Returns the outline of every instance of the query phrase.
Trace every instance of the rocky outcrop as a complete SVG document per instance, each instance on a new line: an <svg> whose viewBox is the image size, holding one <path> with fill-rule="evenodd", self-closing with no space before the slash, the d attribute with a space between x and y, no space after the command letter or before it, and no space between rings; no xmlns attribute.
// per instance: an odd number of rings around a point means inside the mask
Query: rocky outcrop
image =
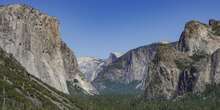
<svg viewBox="0 0 220 110"><path fill-rule="evenodd" d="M187 23L178 43L176 49L171 46L166 45L162 45L157 48L156 54L152 61L149 65L149 69L145 80L145 94L146 98L151 99L156 99L160 98L165 99L170 99L183 94L190 92L198 94L202 92L206 89L207 85L219 84L219 69L218 71L219 65L219 50L220 46L218 42L219 42L219 21L210 20L209 24L204 24L197 21L191 21Z"/></svg>
<svg viewBox="0 0 220 110"><path fill-rule="evenodd" d="M147 73L146 79L145 82L146 90L145 90L147 98L156 98L171 97L175 92L177 84L179 69L178 70L175 64L175 59L177 59L178 55L174 48L168 45L163 45L163 44L157 47L157 49L156 54L151 64L149 64L149 70Z"/></svg>
<svg viewBox="0 0 220 110"><path fill-rule="evenodd" d="M96 78L98 73L102 70L105 64L105 61L104 60L92 57L81 57L79 58L78 59L79 67L82 72L87 80L92 81Z"/></svg>
<svg viewBox="0 0 220 110"><path fill-rule="evenodd" d="M107 58L105 62L106 64L104 65L108 65L114 62L125 53L119 52L113 52L111 53L110 54L108 58Z"/></svg>
<svg viewBox="0 0 220 110"><path fill-rule="evenodd" d="M103 69L105 67L111 64L115 61L121 56L124 54L121 52L112 52L107 59L103 59L92 57L82 57L78 58L78 62L80 70L81 70L85 77L85 78L91 82L98 76L98 72L99 74Z"/></svg>
<svg viewBox="0 0 220 110"><path fill-rule="evenodd" d="M147 76L145 80L145 92L146 98L151 99L159 99L157 98L169 99L173 98L179 95L182 95L188 92L192 92L196 93L201 92L205 90L207 84L211 84L211 58L210 56L206 54L202 54L194 56L188 56L188 54L187 53L183 53L178 51L170 45L165 44L167 45L160 45L157 50L155 57L149 65L149 70L147 74Z"/></svg>
<svg viewBox="0 0 220 110"><path fill-rule="evenodd" d="M220 82L220 49L217 49L213 54L211 58L211 75L209 76L213 77L211 79L212 83L219 84Z"/></svg>
<svg viewBox="0 0 220 110"><path fill-rule="evenodd" d="M66 81L74 79L77 75L81 74L78 69L77 60L72 52L60 38L59 27L59 23L55 17L52 17L40 12L40 11L31 7L24 5L19 5L15 4L15 5L0 6L0 46L6 51L14 56L27 70L31 74L40 79L44 82L57 89L68 94L68 90L67 86Z"/></svg>
<svg viewBox="0 0 220 110"><path fill-rule="evenodd" d="M191 21L186 24L184 31L183 31L179 41L179 45L178 46L180 51L186 52L190 55L201 53L203 53L212 54L215 50L219 48L220 46L219 41L220 43L220 33L219 35L220 29L220 22L219 22L215 20L210 20L209 24L204 24L198 21Z"/></svg>
<svg viewBox="0 0 220 110"><path fill-rule="evenodd" d="M0 101L2 110L38 110L42 109L55 110L81 110L79 106L75 103L74 104L72 99L67 95L49 86L37 78L27 72L25 68L10 54L7 53L0 48L0 82L1 96Z"/></svg>
<svg viewBox="0 0 220 110"><path fill-rule="evenodd" d="M178 42L170 43L164 42L156 43L146 46L141 47L131 50L117 59L114 55L111 55L109 64L103 67L102 71L99 72L93 83L99 90L112 89L118 89L117 85L126 84L119 87L131 86L128 84L132 84L133 88L138 88L145 89L145 94L146 98L151 99L163 98L164 99L170 99L188 92L196 93L200 93L205 90L207 85L212 84L219 84L218 56L218 52L220 47L219 43L220 37L220 22L215 20L210 20L208 25L197 21L191 21L187 23L183 32Z"/></svg>
<svg viewBox="0 0 220 110"><path fill-rule="evenodd" d="M111 90L116 89L120 88L116 86L120 85L124 85L119 87L131 87L131 85L133 89L143 89L144 85L144 83L142 83L143 78L146 74L148 70L148 65L154 57L156 49L156 47L161 43L156 43L154 44L153 44L137 48L129 51L111 63L109 65L105 66L101 72L99 72L97 77L93 82L94 85L101 91L105 89L109 89L111 85Z"/></svg>

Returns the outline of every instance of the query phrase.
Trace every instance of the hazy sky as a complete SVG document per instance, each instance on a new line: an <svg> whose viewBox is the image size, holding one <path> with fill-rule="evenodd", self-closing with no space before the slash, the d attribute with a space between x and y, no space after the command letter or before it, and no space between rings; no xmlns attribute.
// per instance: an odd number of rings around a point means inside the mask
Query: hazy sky
<svg viewBox="0 0 220 110"><path fill-rule="evenodd" d="M61 24L60 29L62 38L74 51L77 56L92 56L97 57L106 58L110 52L119 51L125 52L130 49L149 44L150 43L160 41L177 41L183 29L186 22L193 19L199 20L207 23L210 18L220 19L220 0L0 0L0 4L17 3L23 3L28 4L52 16L56 16L59 20Z"/></svg>

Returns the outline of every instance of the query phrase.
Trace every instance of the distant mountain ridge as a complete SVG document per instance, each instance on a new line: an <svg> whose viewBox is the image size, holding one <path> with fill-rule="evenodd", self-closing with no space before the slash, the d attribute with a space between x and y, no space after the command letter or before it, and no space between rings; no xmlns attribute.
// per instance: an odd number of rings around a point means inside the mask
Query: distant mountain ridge
<svg viewBox="0 0 220 110"><path fill-rule="evenodd" d="M165 99L170 99L175 97L189 92L196 93L200 93L205 90L207 85L219 84L218 56L220 45L219 46L220 38L220 21L214 20L210 20L209 24L205 24L198 21L191 21L187 23L183 32L178 42L162 42L154 43L149 45L136 48L129 51L120 57L116 58L112 57L114 61L108 65L104 66L92 83L100 92L105 90L109 91L113 91L117 93L119 89L125 93L128 91L132 91L138 89L144 90L145 97L149 99L156 99L160 98Z"/></svg>
<svg viewBox="0 0 220 110"><path fill-rule="evenodd" d="M92 57L80 57L76 60L78 60L79 67L82 72L87 80L91 81L91 82L97 77L99 72L103 70L104 67L110 64L116 60L121 56L124 54L121 52L112 52L107 59L103 59Z"/></svg>

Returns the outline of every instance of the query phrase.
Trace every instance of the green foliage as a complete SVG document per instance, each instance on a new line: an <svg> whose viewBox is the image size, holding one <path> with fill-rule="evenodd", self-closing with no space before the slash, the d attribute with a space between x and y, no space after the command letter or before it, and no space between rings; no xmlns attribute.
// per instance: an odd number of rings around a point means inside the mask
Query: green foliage
<svg viewBox="0 0 220 110"><path fill-rule="evenodd" d="M175 60L175 63L178 69L182 70L181 71L185 69L191 65L192 63L186 60L182 59L177 59L179 60Z"/></svg>
<svg viewBox="0 0 220 110"><path fill-rule="evenodd" d="M217 24L213 26L212 29L214 35L216 35L220 36L220 25L217 25Z"/></svg>
<svg viewBox="0 0 220 110"><path fill-rule="evenodd" d="M183 70L188 67L192 64L192 62L186 59L178 59L176 60L175 61L176 65L178 69Z"/></svg>
<svg viewBox="0 0 220 110"><path fill-rule="evenodd" d="M78 109L74 104L74 102L70 102L71 100L67 98L62 98L64 97L68 97L64 94L45 84L38 79L28 73L27 72L10 54L6 54L1 48L0 50L0 62L1 60L0 67L0 105L1 109L6 110L60 110L60 109L56 103L58 103L62 104L64 108L72 109L76 110ZM67 105L70 104L70 106Z"/></svg>
<svg viewBox="0 0 220 110"><path fill-rule="evenodd" d="M100 93L103 95L116 95L114 94L120 95L137 94L141 94L139 93L143 92L138 89L136 89L136 85L140 83L140 81L133 81L128 84L126 84L118 82L107 80L101 82L103 82L103 85L107 86L106 87L106 88L102 90L100 90Z"/></svg>
<svg viewBox="0 0 220 110"><path fill-rule="evenodd" d="M76 99L74 100L78 100L77 103L79 103L82 107L83 105L83 110L136 110L134 109L133 108L134 104L130 103L133 101L138 97L134 95L99 95L97 96L83 96L79 97Z"/></svg>
<svg viewBox="0 0 220 110"><path fill-rule="evenodd" d="M193 56L191 56L191 59L193 59L193 61L200 61L200 60L208 57L208 54L207 54L203 51L199 52L195 52L197 53L193 54Z"/></svg>
<svg viewBox="0 0 220 110"><path fill-rule="evenodd" d="M91 96L79 97L76 99L78 104L79 103L82 107L83 105L83 110L220 110L220 86L218 85L208 85L206 90L204 93L197 95L190 93L184 96L185 97L178 98L174 100L148 100L144 99L142 95L139 96L137 95L109 95Z"/></svg>
<svg viewBox="0 0 220 110"><path fill-rule="evenodd" d="M114 68L121 69L123 68L123 64L122 61L118 61L110 65L109 66L110 69Z"/></svg>
<svg viewBox="0 0 220 110"><path fill-rule="evenodd" d="M197 52L188 58L191 58L189 59L185 58L181 59L181 58L175 60L175 62L177 66L177 68L181 69L179 70L184 70L186 68L191 66L195 63L198 62L203 59L207 58L209 56L204 52Z"/></svg>
<svg viewBox="0 0 220 110"><path fill-rule="evenodd" d="M69 90L71 95L74 96L78 96L76 97L81 96L86 96L89 95L85 92L87 91L85 91L80 87L79 87L75 81L71 82L73 81L67 81L68 90ZM77 81L78 81L78 80L77 79Z"/></svg>
<svg viewBox="0 0 220 110"><path fill-rule="evenodd" d="M159 61L170 62L170 59L171 61L174 57L175 58L176 51L175 48L173 48L171 44L161 44L157 47L156 52L156 54L154 59L153 60L154 63L157 63Z"/></svg>
<svg viewBox="0 0 220 110"><path fill-rule="evenodd" d="M147 100L143 99L144 95L130 94L113 94L93 96L84 95L76 94L72 94L72 96L67 95L60 92L45 84L39 80L35 78L26 72L24 68L14 59L9 55L5 54L0 50L0 85L0 109L7 110L60 110L51 100L64 104L70 104L71 107L68 109L75 110L220 110L220 85L208 85L206 91L199 95L189 94L182 98L178 98L175 100ZM129 85L120 85L108 82L108 86L112 86L117 88L126 87L121 93L128 91L132 91L132 88L139 82L134 82ZM81 92L81 90L74 86L73 91L77 91ZM38 83L41 82L45 87ZM55 96L60 95L59 99ZM197 60L199 59L191 58ZM53 95L56 93L57 95ZM182 66L185 67L185 65Z"/></svg>
<svg viewBox="0 0 220 110"><path fill-rule="evenodd" d="M83 81L85 79L85 75L82 73L79 74L79 75Z"/></svg>

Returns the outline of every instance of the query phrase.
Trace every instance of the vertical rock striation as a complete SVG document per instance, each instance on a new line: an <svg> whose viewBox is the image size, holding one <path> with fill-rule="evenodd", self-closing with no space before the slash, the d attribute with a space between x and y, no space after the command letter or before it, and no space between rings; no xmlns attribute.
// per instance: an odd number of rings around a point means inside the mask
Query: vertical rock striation
<svg viewBox="0 0 220 110"><path fill-rule="evenodd" d="M185 28L181 35L178 45L179 50L187 53L190 55L201 53L203 53L212 54L215 50L219 48L220 46L219 42L220 42L220 22L219 22L215 20L211 20L210 19L209 24L205 24L198 21L191 21L187 23L186 22Z"/></svg>
<svg viewBox="0 0 220 110"><path fill-rule="evenodd" d="M120 90L122 86L123 87L127 88L128 87L132 87L132 89L143 89L144 85L144 83L142 83L142 81L146 74L148 70L148 65L154 57L156 49L156 47L161 43L157 43L145 46L144 46L134 49L131 50L126 53L118 58L115 58L115 55L110 55L109 60L108 58L107 63L108 65L103 68L103 70L99 72L97 77L96 78L93 82L94 85L100 90L107 89L111 88L113 90L118 89L118 85L122 85L120 86ZM110 63L108 64L108 62L112 62Z"/></svg>
<svg viewBox="0 0 220 110"><path fill-rule="evenodd" d="M218 84L220 83L219 70L220 44L219 46L220 38L220 22L215 20L210 20L208 24L204 24L200 22L196 21L191 21L187 23L178 43L176 49L163 45L162 48L158 48L155 57L149 65L149 69L147 75L145 79L145 94L146 98L150 99L161 98L166 99L170 99L175 97L179 95L183 95L189 92L196 93L201 93L206 89L207 85Z"/></svg>
<svg viewBox="0 0 220 110"><path fill-rule="evenodd" d="M74 78L76 74L81 74L78 69L77 61L73 53L60 38L59 27L59 23L55 17L48 16L47 14L42 13L38 10L28 6L15 4L15 5L0 6L0 46L6 51L14 56L27 70L31 74L40 79L44 82L57 89L66 93L68 93L68 89L67 86L66 81Z"/></svg>
<svg viewBox="0 0 220 110"><path fill-rule="evenodd" d="M92 81L96 78L98 73L102 70L105 65L105 60L92 57L82 57L78 58L79 67L82 72L87 80Z"/></svg>

